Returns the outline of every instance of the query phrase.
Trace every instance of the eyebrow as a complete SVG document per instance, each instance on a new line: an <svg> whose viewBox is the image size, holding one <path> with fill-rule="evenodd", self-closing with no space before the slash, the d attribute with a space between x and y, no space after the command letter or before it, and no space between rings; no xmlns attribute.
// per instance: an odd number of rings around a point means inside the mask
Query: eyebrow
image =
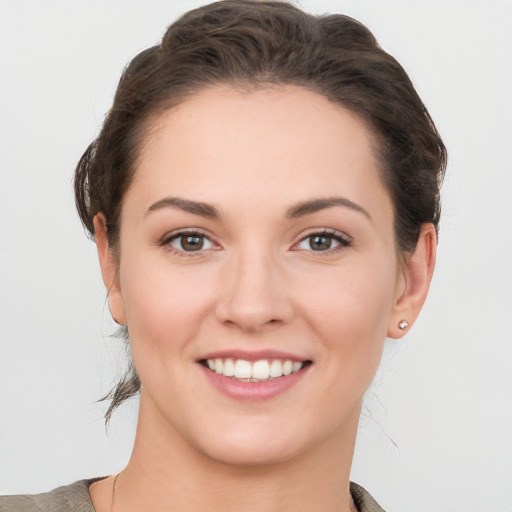
<svg viewBox="0 0 512 512"><path fill-rule="evenodd" d="M336 206L342 206L363 214L365 216L371 221L371 217L367 210L355 203L343 197L329 197L327 198L322 198L300 202L287 210L286 218L294 219Z"/></svg>
<svg viewBox="0 0 512 512"><path fill-rule="evenodd" d="M176 197L166 197L156 202L149 207L144 216L154 211L166 208L172 208L185 211L197 215L214 219L220 219L221 216L218 210L212 205L207 203L189 200Z"/></svg>
<svg viewBox="0 0 512 512"><path fill-rule="evenodd" d="M371 215L362 207L346 198L340 197L330 197L326 198L321 198L300 202L290 207L284 216L289 219L294 219L318 212L322 210L337 206L345 207L364 215L371 221ZM144 216L152 212L167 208L172 208L188 212L189 213L213 219L221 219L220 213L216 207L208 203L195 201L177 197L166 197L151 205L146 212Z"/></svg>

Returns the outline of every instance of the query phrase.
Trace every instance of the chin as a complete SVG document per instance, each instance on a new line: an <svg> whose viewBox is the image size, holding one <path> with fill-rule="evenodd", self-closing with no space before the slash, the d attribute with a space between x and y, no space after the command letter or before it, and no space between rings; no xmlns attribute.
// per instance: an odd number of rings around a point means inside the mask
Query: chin
<svg viewBox="0 0 512 512"><path fill-rule="evenodd" d="M284 463L294 458L297 454L298 450L292 450L288 447L270 446L272 447L262 447L258 442L257 446L240 446L229 443L225 448L215 447L210 447L204 452L211 459L218 463L239 468L244 467L249 468L266 467L279 464Z"/></svg>
<svg viewBox="0 0 512 512"><path fill-rule="evenodd" d="M211 459L223 464L240 467L249 467L268 466L286 462L294 458L305 449L297 435L289 435L281 429L274 426L264 432L259 429L233 429L215 437L210 437L208 441L198 448Z"/></svg>

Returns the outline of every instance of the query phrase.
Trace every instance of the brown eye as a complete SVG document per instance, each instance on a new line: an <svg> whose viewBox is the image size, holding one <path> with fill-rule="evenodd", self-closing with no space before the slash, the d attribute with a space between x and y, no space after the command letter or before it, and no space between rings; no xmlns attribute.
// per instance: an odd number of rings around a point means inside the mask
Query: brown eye
<svg viewBox="0 0 512 512"><path fill-rule="evenodd" d="M328 232L313 233L307 236L300 241L297 247L302 250L321 252L333 251L350 245L350 241L336 231L337 232Z"/></svg>
<svg viewBox="0 0 512 512"><path fill-rule="evenodd" d="M213 243L204 235L200 233L179 233L170 239L167 243L173 248L178 251L185 252L197 252L206 249L210 249L213 247Z"/></svg>
<svg viewBox="0 0 512 512"><path fill-rule="evenodd" d="M315 251L322 251L327 250L331 248L333 242L332 237L323 235L313 235L309 237L308 236L310 248Z"/></svg>
<svg viewBox="0 0 512 512"><path fill-rule="evenodd" d="M181 237L180 238L180 242L183 249L187 251L196 251L202 249L204 244L204 240L202 236L192 235L186 235Z"/></svg>

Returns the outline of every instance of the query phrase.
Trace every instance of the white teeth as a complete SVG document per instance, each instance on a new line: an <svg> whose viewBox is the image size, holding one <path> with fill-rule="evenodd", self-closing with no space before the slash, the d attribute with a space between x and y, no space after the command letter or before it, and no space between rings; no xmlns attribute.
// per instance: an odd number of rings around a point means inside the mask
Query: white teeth
<svg viewBox="0 0 512 512"><path fill-rule="evenodd" d="M292 373L293 365L292 361L288 360L284 362L283 367L283 375L288 375Z"/></svg>
<svg viewBox="0 0 512 512"><path fill-rule="evenodd" d="M277 360L273 360L270 366L270 376L273 377L279 377L283 375L282 369L282 365L281 361Z"/></svg>
<svg viewBox="0 0 512 512"><path fill-rule="evenodd" d="M224 361L223 372L222 372L224 376L230 377L234 376L235 372L235 365L233 360L229 358Z"/></svg>
<svg viewBox="0 0 512 512"><path fill-rule="evenodd" d="M240 359L235 362L234 376L239 379L244 379L251 378L252 370L252 366L250 362L245 360Z"/></svg>
<svg viewBox="0 0 512 512"><path fill-rule="evenodd" d="M231 358L224 359L217 358L206 360L207 365L210 370L228 377L233 377L237 379L253 381L264 381L270 379L289 375L298 371L304 366L303 362L294 362L290 360L260 360L252 363L246 360L240 359L235 360Z"/></svg>
<svg viewBox="0 0 512 512"><path fill-rule="evenodd" d="M254 363L253 362L251 374L252 378L261 380L265 380L269 378L270 374L270 366L267 360L261 360Z"/></svg>

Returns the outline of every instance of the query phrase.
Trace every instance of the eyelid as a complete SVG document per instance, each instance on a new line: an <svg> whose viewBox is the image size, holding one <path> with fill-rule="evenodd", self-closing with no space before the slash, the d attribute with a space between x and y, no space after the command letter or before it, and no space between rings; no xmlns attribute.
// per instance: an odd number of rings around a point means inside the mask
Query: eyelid
<svg viewBox="0 0 512 512"><path fill-rule="evenodd" d="M301 233L299 240L292 245L292 250L303 250L308 251L305 249L293 249L296 247L302 242L308 238L315 235L326 236L330 237L338 241L340 243L335 247L331 248L324 251L315 251L311 248L309 251L319 255L331 253L335 252L337 250L341 250L351 245L353 239L341 231L335 229L329 228L312 228L305 233Z"/></svg>
<svg viewBox="0 0 512 512"><path fill-rule="evenodd" d="M182 255L191 256L200 256L205 252L211 250L216 250L221 247L210 234L206 233L203 229L191 227L192 228L180 228L167 233L159 240L158 245L168 248L171 252ZM196 251L184 251L174 248L169 243L176 239L187 235L198 235L208 240L212 243L213 247Z"/></svg>
<svg viewBox="0 0 512 512"><path fill-rule="evenodd" d="M299 241L303 239L316 234L321 235L337 236L343 240L348 243L352 242L352 238L342 231L332 228L327 228L322 227L318 228L312 228L308 229L299 236Z"/></svg>
<svg viewBox="0 0 512 512"><path fill-rule="evenodd" d="M221 248L220 244L211 235L200 228L190 228L180 228L167 233L159 240L158 245L168 247L170 251L174 252L181 255L194 256L201 256L204 252ZM323 253L332 253L339 249L343 249L351 245L353 239L339 230L328 228L312 228L306 232L301 234L299 239L292 245L292 250L305 250L296 248L301 242L314 235L326 236L331 237L338 241L339 245L324 251L315 251L311 248L310 252L314 252L319 255ZM184 235L199 235L210 241L214 247L195 251L183 251L170 246L170 242Z"/></svg>

